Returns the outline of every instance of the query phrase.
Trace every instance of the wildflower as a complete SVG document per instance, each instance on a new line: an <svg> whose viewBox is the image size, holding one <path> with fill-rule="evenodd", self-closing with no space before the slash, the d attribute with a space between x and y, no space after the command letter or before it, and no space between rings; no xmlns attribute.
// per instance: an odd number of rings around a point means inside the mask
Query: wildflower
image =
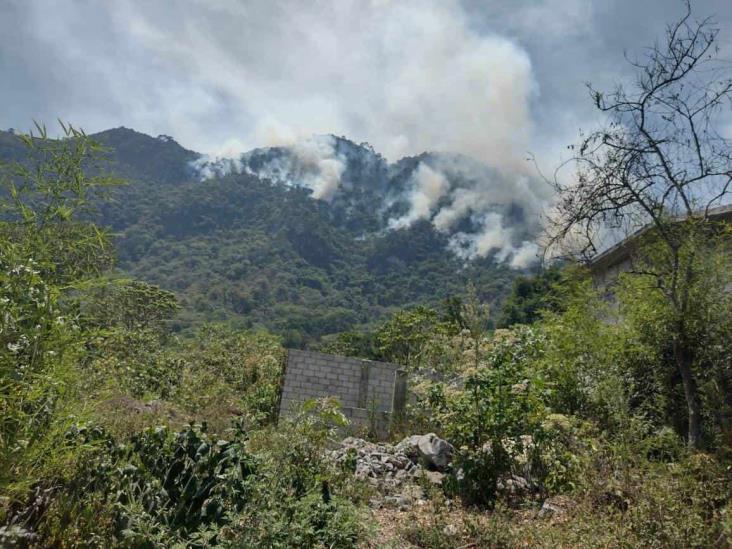
<svg viewBox="0 0 732 549"><path fill-rule="evenodd" d="M8 349L11 353L16 354L22 349L22 345L18 343L8 343L7 346Z"/></svg>

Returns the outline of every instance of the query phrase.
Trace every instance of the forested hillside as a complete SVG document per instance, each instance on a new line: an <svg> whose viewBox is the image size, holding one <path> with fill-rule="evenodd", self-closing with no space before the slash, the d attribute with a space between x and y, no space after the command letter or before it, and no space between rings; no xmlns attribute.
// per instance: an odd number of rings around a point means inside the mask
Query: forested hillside
<svg viewBox="0 0 732 549"><path fill-rule="evenodd" d="M462 295L469 280L474 283L482 300L495 305L504 297L517 271L497 262L492 255L466 260L449 250L449 235L438 231L425 219L400 228L388 228L388 220L409 208L400 198L417 166L429 156L405 159L391 166L368 146L333 137L344 164L342 191L330 201L314 199L311 189L282 181L292 168L266 179L250 173L226 173L209 168L210 179L203 180L194 162L202 157L165 136L155 138L120 127L91 137L108 147L109 168L126 183L111 190L110 195L98 204L99 222L114 231L120 274L130 275L174 292L183 304L183 312L176 321L177 330L187 330L204 321L227 321L238 327L265 327L285 336L288 345L299 346L325 335L374 325L396 309L418 305L437 306L448 297ZM287 148L252 150L246 160L256 168L289 153ZM0 158L19 158L23 151L17 138L7 133L0 134ZM513 216L520 215L520 208L513 207ZM393 198L384 206L387 194Z"/></svg>

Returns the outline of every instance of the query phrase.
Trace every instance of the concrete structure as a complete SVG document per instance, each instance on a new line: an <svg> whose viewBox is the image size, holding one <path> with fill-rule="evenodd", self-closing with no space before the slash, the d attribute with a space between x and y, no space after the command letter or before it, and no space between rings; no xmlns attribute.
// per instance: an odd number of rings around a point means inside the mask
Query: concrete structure
<svg viewBox="0 0 732 549"><path fill-rule="evenodd" d="M283 378L280 407L281 417L290 413L300 404L307 399L326 397L335 397L340 403L344 413L354 425L370 427L381 433L387 432L391 420L403 412L406 402L407 380L406 372L398 365L325 354L311 351L289 350L286 367Z"/></svg>
<svg viewBox="0 0 732 549"><path fill-rule="evenodd" d="M601 288L609 288L619 275L632 269L634 259L649 232L654 229L652 225L647 225L637 231L595 257L590 263L589 267L596 285ZM710 210L708 216L710 221L716 223L732 223L732 205L725 205Z"/></svg>

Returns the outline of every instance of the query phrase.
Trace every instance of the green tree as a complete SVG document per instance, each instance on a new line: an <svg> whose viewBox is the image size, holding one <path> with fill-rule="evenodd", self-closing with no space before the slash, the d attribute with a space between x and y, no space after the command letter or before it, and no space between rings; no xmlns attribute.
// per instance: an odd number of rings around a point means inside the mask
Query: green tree
<svg viewBox="0 0 732 549"><path fill-rule="evenodd" d="M444 329L439 322L439 316L437 312L426 307L421 306L411 310L397 311L390 319L377 329L375 335L376 349L380 359L399 364L413 366L418 366L429 341L437 331Z"/></svg>
<svg viewBox="0 0 732 549"><path fill-rule="evenodd" d="M517 324L531 324L540 319L542 311L557 311L560 306L560 286L564 280L560 266L552 266L532 276L520 276L513 280L511 292L502 307L500 318L498 322L498 327L507 327Z"/></svg>
<svg viewBox="0 0 732 549"><path fill-rule="evenodd" d="M642 261L632 269L642 276L650 277L667 304L672 351L668 365L676 370L682 381L688 416L686 432L689 446L699 448L702 431L702 404L699 391L699 379L694 367L697 357L695 326L688 320L695 317L695 286L700 280L697 257L705 249L711 226L710 211L732 193L732 146L720 126L732 101L732 82L728 68L717 56L718 30L709 19L694 21L689 2L683 18L668 27L664 43L650 48L644 58L631 62L638 73L633 87L617 86L610 94L591 89L596 108L610 119L608 125L582 138L572 162L577 166L577 179L570 184L554 181L558 197L550 244L558 249L570 244L572 254L586 258L594 254L609 230L638 230L647 224L647 230L635 240L646 237L655 242L654 261Z"/></svg>
<svg viewBox="0 0 732 549"><path fill-rule="evenodd" d="M116 181L101 174L87 175L100 167L96 161L102 149L79 130L61 123L63 137L58 140L49 139L44 127L37 126L39 135L19 136L29 151L26 161L3 166L0 170L0 289L0 409L3 419L0 434L1 475L14 475L6 461L15 461L40 440L53 422L56 409L68 405L73 400L71 387L82 376L78 371L81 356L85 354L84 339L72 310L67 309L64 298L77 291L111 264L111 247L107 233L85 219L89 211L90 194Z"/></svg>
<svg viewBox="0 0 732 549"><path fill-rule="evenodd" d="M165 322L171 320L180 307L174 294L158 287L141 281L125 279L114 279L110 280L101 280L82 297L81 312L87 322L97 326L110 327L119 327L129 331L150 329L154 331L161 331L164 327Z"/></svg>

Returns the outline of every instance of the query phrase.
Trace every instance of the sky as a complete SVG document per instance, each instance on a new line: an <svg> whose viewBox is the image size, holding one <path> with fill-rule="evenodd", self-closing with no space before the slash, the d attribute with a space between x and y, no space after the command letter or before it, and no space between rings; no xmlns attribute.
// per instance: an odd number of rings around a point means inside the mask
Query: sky
<svg viewBox="0 0 732 549"><path fill-rule="evenodd" d="M584 84L606 87L631 76L623 52L638 54L662 35L664 24L683 12L681 0L351 0L313 1L289 0L90 1L0 0L0 128L29 129L34 119L51 124L59 117L92 132L123 125L152 135L169 134L186 147L209 154L230 154L261 146L291 142L317 133L331 133L370 143L390 160L431 149L465 153L498 168L525 169L527 152L536 155L548 167L557 162L568 144L577 140L578 130L598 123ZM697 16L713 15L720 24L722 52L732 52L732 3L728 0L698 0L693 4Z"/></svg>

